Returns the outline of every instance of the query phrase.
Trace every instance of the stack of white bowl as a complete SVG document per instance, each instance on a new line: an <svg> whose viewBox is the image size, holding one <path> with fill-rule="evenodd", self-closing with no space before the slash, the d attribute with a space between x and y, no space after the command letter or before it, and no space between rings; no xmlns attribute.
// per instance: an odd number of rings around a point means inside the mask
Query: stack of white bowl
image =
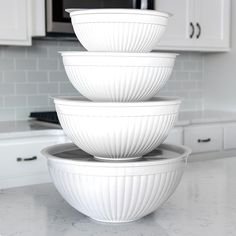
<svg viewBox="0 0 236 236"><path fill-rule="evenodd" d="M79 40L89 52L61 52L66 72L72 84L86 98L76 97L63 97L54 99L59 119L64 131L76 146L61 146L55 148L61 152L73 150L79 148L83 150L79 152L78 157L72 156L70 160L57 156L54 148L44 149L44 153L49 159L49 169L55 184L59 191L70 204L81 212L98 221L111 222L124 222L136 220L152 212L170 196L177 186L183 173L186 159L190 151L182 147L160 146L159 152L169 150L177 153L176 158L165 156L165 161L158 158L150 158L149 153L155 149L165 140L177 117L180 103L179 99L163 97L154 97L170 77L177 54L149 52L154 49L165 30L170 14L155 11L145 10L111 9L85 10L69 9L70 14L75 32Z"/></svg>

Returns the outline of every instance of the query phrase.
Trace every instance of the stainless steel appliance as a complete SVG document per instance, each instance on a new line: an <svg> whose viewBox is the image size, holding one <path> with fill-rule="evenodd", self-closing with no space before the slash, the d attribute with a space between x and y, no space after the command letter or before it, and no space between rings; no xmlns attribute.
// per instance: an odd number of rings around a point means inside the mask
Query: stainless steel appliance
<svg viewBox="0 0 236 236"><path fill-rule="evenodd" d="M47 30L47 34L60 33L64 34L65 33L73 33L72 24L71 26L69 14L65 12L65 8L79 8L83 9L98 8L120 8L143 9L154 9L154 0L46 0L46 14Z"/></svg>

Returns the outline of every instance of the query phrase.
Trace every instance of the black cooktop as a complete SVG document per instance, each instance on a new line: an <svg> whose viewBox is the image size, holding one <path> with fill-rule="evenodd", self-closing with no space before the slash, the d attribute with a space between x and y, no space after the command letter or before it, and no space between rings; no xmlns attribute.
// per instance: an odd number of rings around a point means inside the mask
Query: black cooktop
<svg viewBox="0 0 236 236"><path fill-rule="evenodd" d="M60 124L59 121L57 114L55 111L48 111L44 112L31 112L29 116L30 118L34 118L39 121L42 121L56 124Z"/></svg>

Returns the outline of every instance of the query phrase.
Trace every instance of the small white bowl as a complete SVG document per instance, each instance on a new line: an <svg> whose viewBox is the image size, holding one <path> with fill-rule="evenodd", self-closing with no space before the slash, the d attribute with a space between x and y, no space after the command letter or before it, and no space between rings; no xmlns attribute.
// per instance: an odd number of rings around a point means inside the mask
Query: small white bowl
<svg viewBox="0 0 236 236"><path fill-rule="evenodd" d="M180 181L185 168L187 158L190 153L189 149L184 147L164 144L159 147L157 153L159 155L153 154L135 162L102 162L94 160L92 157L80 150L74 144L62 144L46 148L42 152L48 159L49 170L53 181L56 187L60 193L70 205L82 213L97 221L112 223L119 223L137 220L154 211L163 203L168 199L175 190Z"/></svg>
<svg viewBox="0 0 236 236"><path fill-rule="evenodd" d="M65 11L70 13L72 23L76 36L81 43L88 51L113 52L149 52L155 48L158 42L165 31L170 14L151 10L121 9L103 9L87 10L69 9Z"/></svg>
<svg viewBox="0 0 236 236"><path fill-rule="evenodd" d="M159 90L163 87L171 75L177 54L171 53L107 53L75 52L61 52L66 72L69 79L75 88L85 97L93 101L99 101L126 102L145 101L155 96Z"/></svg>
<svg viewBox="0 0 236 236"><path fill-rule="evenodd" d="M64 131L73 142L84 151L100 159L111 160L126 160L139 158L154 149L163 142L167 136L169 131L173 126L179 110L180 100L171 98L155 98L150 101L133 103L106 103L92 102L80 97L63 97L61 98L55 98L56 110L61 124Z"/></svg>

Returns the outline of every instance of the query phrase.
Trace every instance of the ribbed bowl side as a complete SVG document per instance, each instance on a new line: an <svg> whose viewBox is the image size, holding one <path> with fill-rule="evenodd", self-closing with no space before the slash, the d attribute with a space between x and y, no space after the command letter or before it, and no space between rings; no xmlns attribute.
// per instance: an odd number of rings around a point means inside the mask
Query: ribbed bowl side
<svg viewBox="0 0 236 236"><path fill-rule="evenodd" d="M168 134L169 130L173 127L177 114L178 113L155 116L133 117L97 117L65 115L58 111L58 116L63 129L70 139L80 148L86 152L94 156L104 158L114 159L139 157L146 154L154 149L164 141Z"/></svg>
<svg viewBox="0 0 236 236"><path fill-rule="evenodd" d="M100 176L82 175L74 173L74 171L70 174L70 168L68 167L59 168L50 163L49 168L54 184L60 193L70 205L82 213L98 221L119 223L120 222L127 222L137 220L150 213L156 210L160 205L166 201L175 190L179 183L184 170L184 164L178 164L178 168L175 168L171 171L163 172L150 175L132 176Z"/></svg>
<svg viewBox="0 0 236 236"><path fill-rule="evenodd" d="M154 49L164 32L167 26L155 24L139 23L118 23L114 22L110 23L101 22L103 23L95 22L91 23L78 23L73 25L74 30L76 35L78 39L81 43L88 51L113 52L149 52Z"/></svg>
<svg viewBox="0 0 236 236"><path fill-rule="evenodd" d="M118 67L109 66L111 67L97 66L65 66L66 72L71 82L76 89L84 96L89 99L93 101L101 101L124 102L141 101L145 101L155 96L159 90L163 87L169 78L171 74L173 68L172 66L168 67Z"/></svg>

